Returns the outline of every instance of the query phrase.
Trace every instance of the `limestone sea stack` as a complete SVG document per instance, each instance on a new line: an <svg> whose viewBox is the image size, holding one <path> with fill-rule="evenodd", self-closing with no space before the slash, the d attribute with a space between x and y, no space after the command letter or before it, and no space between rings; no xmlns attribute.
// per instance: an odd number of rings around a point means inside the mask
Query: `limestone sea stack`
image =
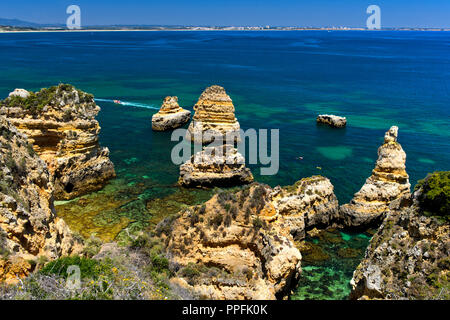
<svg viewBox="0 0 450 320"><path fill-rule="evenodd" d="M37 153L47 164L54 187L54 194L57 199L71 199L84 194L101 189L109 179L115 177L114 165L109 158L109 149L100 147L98 137L100 130L99 124L95 117L101 109L95 103L93 96L76 89L72 85L60 84L60 85L25 94L26 90L17 89L7 98L0 102L0 115L6 116L21 132L25 134Z"/></svg>
<svg viewBox="0 0 450 320"><path fill-rule="evenodd" d="M259 214L269 200L268 195L270 188L255 184L235 194L224 191L220 192L203 205L189 208L180 213L175 219L167 219L158 225L157 232L166 232L165 242L171 267L176 275L171 281L172 285L179 286L192 292L194 297L202 299L280 299L288 296L299 280L301 255L289 233L278 226L260 219Z"/></svg>
<svg viewBox="0 0 450 320"><path fill-rule="evenodd" d="M188 187L202 187L225 186L230 186L246 184L253 181L253 176L250 170L245 165L245 158L231 145L220 145L222 146L206 147L201 151L195 154L186 162L180 166L180 176L179 181L180 185Z"/></svg>
<svg viewBox="0 0 450 320"><path fill-rule="evenodd" d="M339 215L339 207L337 198L334 193L334 188L329 179L322 176L312 176L300 180L292 186L284 187L275 187L270 195L273 207L273 210L266 211L274 214L263 215L264 218L274 221L292 234L296 240L300 240L304 239L306 230L330 227L338 221Z"/></svg>
<svg viewBox="0 0 450 320"><path fill-rule="evenodd" d="M82 243L75 237L62 219L56 217L53 202L53 187L50 176L44 161L38 157L24 135L20 132L8 121L4 117L0 117L0 281L15 283L20 277L24 277L35 267L31 261L37 262L39 256L54 259L64 255L76 254L82 250Z"/></svg>
<svg viewBox="0 0 450 320"><path fill-rule="evenodd" d="M356 269L351 280L352 290L350 298L355 299L393 299L422 300L449 300L450 296L448 277L450 270L449 256L450 252L450 225L449 221L450 191L449 187L450 172L436 172L430 175L425 179L418 182L411 205L405 208L390 208L382 224L372 239L366 251L364 258Z"/></svg>
<svg viewBox="0 0 450 320"><path fill-rule="evenodd" d="M398 127L393 126L386 132L383 145L378 148L378 158L371 176L366 181L362 188L356 193L350 203L341 206L340 210L344 225L349 226L360 226L378 222L383 218L383 213L387 211L390 205L394 200L410 198L410 188L409 177L406 171L406 155L401 146L397 141L398 133Z"/></svg>
<svg viewBox="0 0 450 320"><path fill-rule="evenodd" d="M156 131L163 131L177 128L182 126L189 121L191 112L180 107L178 103L178 98L175 96L167 96L164 100L162 105L160 109L157 113L152 116L152 129Z"/></svg>
<svg viewBox="0 0 450 320"><path fill-rule="evenodd" d="M317 120L316 118L317 123L325 124L331 126L329 127L340 128L345 127L347 122L345 117L340 117L340 116L324 114L325 115L318 115Z"/></svg>
<svg viewBox="0 0 450 320"><path fill-rule="evenodd" d="M201 143L206 144L212 142L214 139L210 137L204 137L202 136L206 131L222 136L225 143L226 135L229 134L237 138L233 140L239 140L239 134L240 126L235 116L235 109L231 99L223 87L214 85L204 90L194 108L195 113L189 126L186 138L197 143Z"/></svg>

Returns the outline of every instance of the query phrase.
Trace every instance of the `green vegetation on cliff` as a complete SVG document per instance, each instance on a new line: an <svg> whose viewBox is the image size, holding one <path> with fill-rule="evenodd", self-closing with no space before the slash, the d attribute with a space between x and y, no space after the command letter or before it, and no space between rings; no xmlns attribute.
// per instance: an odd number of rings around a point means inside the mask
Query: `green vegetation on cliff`
<svg viewBox="0 0 450 320"><path fill-rule="evenodd" d="M62 97L64 93L73 94L74 91L78 92L79 102L84 103L92 102L94 98L93 95L84 92L77 89L73 86L69 84L59 84L59 85L41 89L40 91L34 92L29 91L29 96L25 98L18 96L12 96L0 101L0 105L10 108L13 107L19 107L29 111L33 114L40 112L45 106L54 104L58 98ZM74 96L70 97L74 99Z"/></svg>
<svg viewBox="0 0 450 320"><path fill-rule="evenodd" d="M429 216L435 216L442 217L445 221L450 221L450 171L440 171L429 174L426 178L418 181L414 191L418 191L418 199L424 215Z"/></svg>

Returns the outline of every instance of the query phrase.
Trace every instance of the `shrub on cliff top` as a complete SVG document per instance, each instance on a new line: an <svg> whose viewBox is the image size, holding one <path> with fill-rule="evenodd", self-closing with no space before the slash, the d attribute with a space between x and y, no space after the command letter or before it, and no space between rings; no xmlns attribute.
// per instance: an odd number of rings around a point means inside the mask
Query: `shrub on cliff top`
<svg viewBox="0 0 450 320"><path fill-rule="evenodd" d="M437 216L442 217L445 221L450 221L450 171L443 171L430 174L424 179L420 180L415 187L415 191L420 190L417 197L424 214L428 216Z"/></svg>

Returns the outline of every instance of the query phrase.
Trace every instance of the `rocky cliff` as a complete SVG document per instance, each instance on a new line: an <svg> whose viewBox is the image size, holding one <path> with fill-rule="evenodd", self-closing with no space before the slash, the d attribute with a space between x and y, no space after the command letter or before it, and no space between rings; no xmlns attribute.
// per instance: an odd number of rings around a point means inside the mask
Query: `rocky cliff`
<svg viewBox="0 0 450 320"><path fill-rule="evenodd" d="M169 96L164 99L162 106L157 113L152 116L152 129L156 131L163 131L177 128L182 126L189 121L191 112L180 107L178 103L178 98Z"/></svg>
<svg viewBox="0 0 450 320"><path fill-rule="evenodd" d="M94 119L100 109L95 103L93 96L80 91L69 85L60 84L56 86L33 93L22 89L16 90L6 99L0 102L0 115L6 116L18 129L26 135L40 157L47 163L54 186L54 194L57 199L70 199L102 188L108 180L115 176L114 166L109 158L109 149L100 147L98 137L100 130L99 123Z"/></svg>
<svg viewBox="0 0 450 320"><path fill-rule="evenodd" d="M29 261L35 261L41 256L51 259L77 252L81 249L81 243L76 240L64 221L55 216L52 193L53 189L51 178L45 164L36 154L24 135L19 132L15 127L4 118L0 116L0 280L5 280L13 283L17 276L23 277L34 267Z"/></svg>
<svg viewBox="0 0 450 320"><path fill-rule="evenodd" d="M265 185L254 183L235 193L222 191L217 194L203 206L194 207L182 212L173 220L166 220L158 228L168 234L166 241L172 268L178 273L173 282L196 293L200 297L212 299L270 299L287 297L299 278L301 256L294 244L294 238L303 239L307 229L315 227L325 227L338 217L338 204L330 181L323 177L315 176L302 179L292 186L271 188Z"/></svg>
<svg viewBox="0 0 450 320"><path fill-rule="evenodd" d="M192 291L198 298L215 299L272 299L285 297L297 282L300 272L301 256L289 233L273 224L267 223L260 218L261 211L268 202L268 194L271 188L256 184L237 193L220 192L202 206L191 208L181 213L169 226L167 220L158 227L163 230L168 230L167 246L171 267L177 274L172 283Z"/></svg>
<svg viewBox="0 0 450 320"><path fill-rule="evenodd" d="M391 202L398 199L407 199L410 195L410 188L409 177L406 171L406 155L401 146L397 141L398 133L398 127L393 126L386 132L383 145L378 148L378 158L371 176L366 181L362 188L356 193L350 203L341 206L340 210L344 225L350 227L366 226L372 224L381 222L383 215L387 210Z"/></svg>
<svg viewBox="0 0 450 320"><path fill-rule="evenodd" d="M250 170L245 165L245 159L232 145L224 145L216 147L205 147L202 151L195 154L185 163L180 166L180 174L179 183L184 186L189 187L231 186L238 185L247 184L253 181L253 176Z"/></svg>
<svg viewBox="0 0 450 320"><path fill-rule="evenodd" d="M410 207L401 208L394 202L381 226L372 239L363 260L353 274L351 299L450 299L450 283L448 279L450 270L450 227L449 223L450 191L450 172L442 173L436 173L427 180L419 183L413 198L413 203Z"/></svg>
<svg viewBox="0 0 450 320"><path fill-rule="evenodd" d="M334 188L329 179L321 176L312 176L314 177L303 178L292 186L282 188L277 186L270 195L274 215L267 217L288 230L298 240L305 238L305 232L314 228L325 228L333 226L337 221L339 217L339 208L338 201L334 193Z"/></svg>
<svg viewBox="0 0 450 320"><path fill-rule="evenodd" d="M240 127L239 123L234 115L235 109L232 100L226 92L224 88L216 85L214 85L204 90L194 108L195 113L189 126L186 138L189 140L206 144L214 140L210 137L202 135L207 131L223 137L225 143L226 135L228 134L237 138L233 140L238 140Z"/></svg>

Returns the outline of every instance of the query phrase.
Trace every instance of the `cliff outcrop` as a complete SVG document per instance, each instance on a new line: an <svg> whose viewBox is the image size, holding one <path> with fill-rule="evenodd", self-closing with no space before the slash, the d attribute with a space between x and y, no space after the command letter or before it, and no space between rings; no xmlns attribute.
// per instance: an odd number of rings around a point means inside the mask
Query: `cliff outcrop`
<svg viewBox="0 0 450 320"><path fill-rule="evenodd" d="M194 142L206 144L212 142L214 139L210 136L203 135L208 132L214 135L221 136L225 144L226 136L228 134L233 137L234 142L235 141L239 140L239 134L240 126L235 116L235 109L231 99L223 87L215 85L204 90L194 108L195 113L191 122L188 128L187 139Z"/></svg>
<svg viewBox="0 0 450 320"><path fill-rule="evenodd" d="M182 212L170 223L165 221L157 227L163 230L169 230L166 242L171 267L177 274L172 283L189 290L199 298L214 299L272 299L286 297L295 285L301 272L300 266L301 256L294 244L291 235L274 224L268 223L260 218L261 211L268 203L270 188L255 184L238 193L220 192L202 206L193 207Z"/></svg>
<svg viewBox="0 0 450 320"><path fill-rule="evenodd" d="M352 288L351 298L356 299L450 299L450 285L449 281L450 269L450 227L449 222L450 188L449 190L450 172L434 173L428 180L419 182L413 197L413 204L409 207L403 208L393 205L377 232L372 239L363 260L355 271L351 282ZM441 180L441 184L435 182ZM426 194L430 193L428 199Z"/></svg>
<svg viewBox="0 0 450 320"><path fill-rule="evenodd" d="M23 89L17 89L7 98L0 102L0 115L4 116L23 133L25 134L37 153L47 164L50 173L56 199L71 199L84 194L101 189L109 179L115 177L114 165L109 158L109 149L100 147L98 137L100 130L99 124L95 117L101 109L95 103L93 96L76 89L72 86L61 84L50 88L25 94Z"/></svg>
<svg viewBox="0 0 450 320"><path fill-rule="evenodd" d="M53 186L45 162L40 159L28 142L26 137L4 118L0 116L0 254L0 279L9 282L14 282L19 277L25 276L32 270L33 266L29 261L36 261L38 257L45 257L50 260L65 255L76 253L82 249L82 243L75 238L64 221L56 217L53 202Z"/></svg>
<svg viewBox="0 0 450 320"><path fill-rule="evenodd" d="M198 187L229 186L247 184L253 182L253 176L250 170L245 165L245 159L232 145L224 145L213 147L205 147L202 151L195 154L186 162L180 166L180 176L179 181L180 185L188 187Z"/></svg>

